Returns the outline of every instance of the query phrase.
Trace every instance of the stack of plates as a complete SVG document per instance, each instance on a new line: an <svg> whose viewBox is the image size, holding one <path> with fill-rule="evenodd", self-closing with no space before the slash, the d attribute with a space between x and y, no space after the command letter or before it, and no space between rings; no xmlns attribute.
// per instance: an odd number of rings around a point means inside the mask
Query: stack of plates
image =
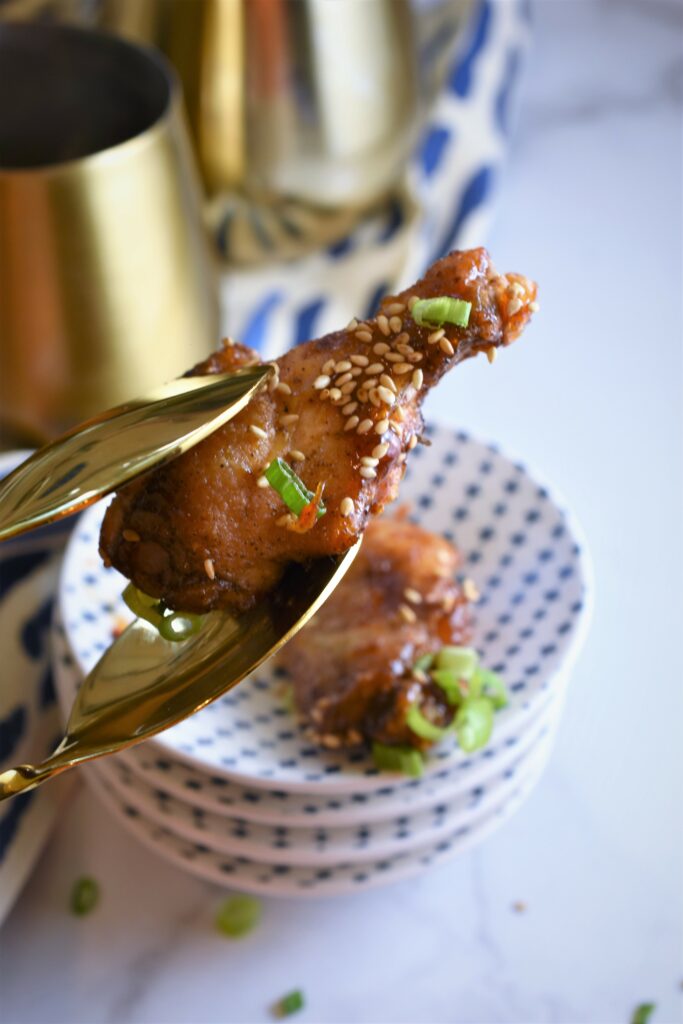
<svg viewBox="0 0 683 1024"><path fill-rule="evenodd" d="M465 572L474 578L483 596L476 608L475 644L485 665L503 674L511 695L510 705L498 714L489 747L468 757L451 740L434 749L419 780L378 772L365 754L323 751L309 743L284 703L278 670L269 664L213 705L151 741L83 769L85 777L125 827L158 853L201 876L246 891L284 895L323 895L353 891L412 875L481 841L515 811L532 790L546 765L562 708L567 678L587 624L587 564L574 524L523 466L462 433L432 428L432 448L416 448L401 494L418 523L455 541L463 553ZM110 643L114 629L130 617L120 598L125 581L98 561L97 536L103 508L95 507L83 515L72 536L62 571L59 612L53 626L54 657L60 702L66 717L78 684Z"/></svg>

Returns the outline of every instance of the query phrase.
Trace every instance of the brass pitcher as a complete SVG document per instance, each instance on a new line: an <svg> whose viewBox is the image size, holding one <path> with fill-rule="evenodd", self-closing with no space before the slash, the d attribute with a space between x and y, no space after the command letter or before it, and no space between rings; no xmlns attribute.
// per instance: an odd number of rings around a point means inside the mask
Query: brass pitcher
<svg viewBox="0 0 683 1024"><path fill-rule="evenodd" d="M177 375L214 348L218 331L218 302L209 244L202 223L200 189L184 121L176 74L161 56L115 37L64 25L0 23L0 291L0 424L5 444L47 439L74 423Z"/></svg>

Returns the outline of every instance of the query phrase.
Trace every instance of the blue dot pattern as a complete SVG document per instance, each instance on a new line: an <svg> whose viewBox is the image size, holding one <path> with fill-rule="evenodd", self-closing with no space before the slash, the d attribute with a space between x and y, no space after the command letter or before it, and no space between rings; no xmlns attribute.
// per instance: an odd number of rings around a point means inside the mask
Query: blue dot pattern
<svg viewBox="0 0 683 1024"><path fill-rule="evenodd" d="M587 598L585 556L575 527L544 486L540 486L521 464L514 464L497 449L474 440L465 433L435 426L427 430L433 445L413 450L400 498L411 505L414 519L427 528L451 537L463 554L463 571L474 579L482 595L477 605L475 642L484 664L503 675L511 693L510 705L497 715L493 743L521 735L527 722L563 683L561 668L579 644ZM201 771L252 787L319 794L379 790L394 779L376 771L365 755L319 751L306 740L279 698L281 682L267 666L221 699L152 742L158 754L192 763ZM82 670L88 672L110 642L115 621L129 617L119 597L125 583L118 574L101 566L97 553L97 537L102 511L99 507L85 513L69 545L63 574L62 609L69 646ZM491 755L486 750L468 758L450 741L433 750L426 768L427 778L445 768L457 771L465 765L477 767Z"/></svg>

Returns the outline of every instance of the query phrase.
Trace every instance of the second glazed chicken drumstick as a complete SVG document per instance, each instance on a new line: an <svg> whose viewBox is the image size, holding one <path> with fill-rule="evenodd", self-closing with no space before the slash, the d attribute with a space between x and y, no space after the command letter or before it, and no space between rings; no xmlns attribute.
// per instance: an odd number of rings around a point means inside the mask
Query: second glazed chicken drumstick
<svg viewBox="0 0 683 1024"><path fill-rule="evenodd" d="M433 265L419 282L399 295L385 297L377 316L290 350L277 361L277 378L230 422L176 461L121 489L106 512L101 535L101 555L149 595L163 599L170 608L202 613L214 608L244 610L275 586L288 563L344 553L363 531L369 519L395 498L408 452L415 446L423 426L420 405L426 393L454 364L483 351L492 359L497 349L518 337L535 307L536 286L520 274L497 275L485 249L451 253ZM262 474L277 457L287 461L311 492L323 483L326 513L307 532L297 532L297 523ZM412 312L418 299L452 297L472 303L467 327L446 322L438 328ZM191 371L196 374L223 372L259 359L242 345L230 344Z"/></svg>

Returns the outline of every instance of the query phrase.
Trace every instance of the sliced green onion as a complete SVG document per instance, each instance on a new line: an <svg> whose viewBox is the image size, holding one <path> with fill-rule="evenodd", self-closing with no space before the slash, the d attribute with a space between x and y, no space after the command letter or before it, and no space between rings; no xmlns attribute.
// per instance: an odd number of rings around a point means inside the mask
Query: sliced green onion
<svg viewBox="0 0 683 1024"><path fill-rule="evenodd" d="M467 681L462 679L456 672L446 669L433 669L431 673L431 678L445 693L448 703L452 705L459 705L469 694L469 685Z"/></svg>
<svg viewBox="0 0 683 1024"><path fill-rule="evenodd" d="M98 883L92 877L82 877L75 882L71 892L70 903L71 912L79 916L83 916L91 912L99 901L100 892Z"/></svg>
<svg viewBox="0 0 683 1024"><path fill-rule="evenodd" d="M473 648L458 646L444 646L438 653L436 659L437 668L451 671L455 673L462 679L469 680L473 675L477 667L478 661L478 654Z"/></svg>
<svg viewBox="0 0 683 1024"><path fill-rule="evenodd" d="M438 726L431 722L422 712L418 705L413 704L409 707L406 717L406 723L411 730L419 737L432 741L437 741L443 738L449 730Z"/></svg>
<svg viewBox="0 0 683 1024"><path fill-rule="evenodd" d="M409 776L418 777L422 774L423 766L423 760L421 754L415 749L407 747L385 745L375 742L372 747L372 753L374 764L378 769L383 770L400 772Z"/></svg>
<svg viewBox="0 0 683 1024"><path fill-rule="evenodd" d="M231 897L222 904L217 913L215 921L217 929L223 934L231 938L239 938L249 933L259 923L261 916L261 904L259 900L252 896L244 894L239 894Z"/></svg>
<svg viewBox="0 0 683 1024"><path fill-rule="evenodd" d="M477 696L482 695L490 699L495 710L499 710L508 705L508 693L504 682L500 675L487 669L478 668L471 681L470 696Z"/></svg>
<svg viewBox="0 0 683 1024"><path fill-rule="evenodd" d="M304 998L301 990L295 990L280 998L273 1008L273 1012L276 1017L281 1018L285 1017L297 1012L303 1008L304 1004Z"/></svg>
<svg viewBox="0 0 683 1024"><path fill-rule="evenodd" d="M435 655L431 653L421 655L413 665L413 671L417 671L428 672L434 663Z"/></svg>
<svg viewBox="0 0 683 1024"><path fill-rule="evenodd" d="M276 458L269 465L264 474L270 485L275 489L291 512L298 516L302 513L304 509L314 499L314 493L309 491L297 475L283 459ZM317 510L317 518L321 518L327 511L322 503Z"/></svg>
<svg viewBox="0 0 683 1024"><path fill-rule="evenodd" d="M159 630L163 617L159 609L159 602L154 598L149 597L131 583L124 590L122 596L124 601L128 607L136 617L144 619L154 626Z"/></svg>
<svg viewBox="0 0 683 1024"><path fill-rule="evenodd" d="M468 327L472 305L470 301L444 296L426 299L420 299L412 306L411 315L416 324L420 326L440 326L447 322L460 327Z"/></svg>
<svg viewBox="0 0 683 1024"><path fill-rule="evenodd" d="M484 747L490 738L493 729L494 711L491 701L484 697L472 697L465 700L459 709L455 717L454 726L459 745L464 752L469 753Z"/></svg>
<svg viewBox="0 0 683 1024"><path fill-rule="evenodd" d="M631 1018L631 1024L647 1024L656 1007L655 1003L650 1002L639 1004L635 1009Z"/></svg>
<svg viewBox="0 0 683 1024"><path fill-rule="evenodd" d="M164 639L174 642L184 641L198 632L204 620L204 616L183 612L174 612L162 618L157 628L160 634Z"/></svg>

